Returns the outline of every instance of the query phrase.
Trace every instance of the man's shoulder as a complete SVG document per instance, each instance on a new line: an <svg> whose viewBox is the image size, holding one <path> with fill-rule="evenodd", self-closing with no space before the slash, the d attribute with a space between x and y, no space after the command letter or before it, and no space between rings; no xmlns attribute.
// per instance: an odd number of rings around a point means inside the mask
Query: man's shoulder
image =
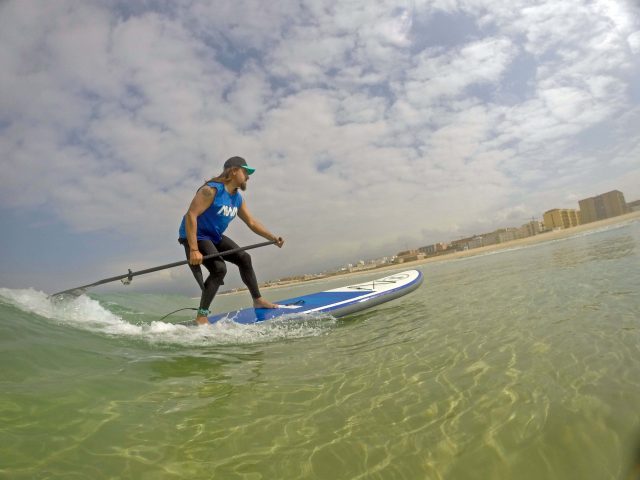
<svg viewBox="0 0 640 480"><path fill-rule="evenodd" d="M219 185L217 185L211 182L209 182L201 186L200 189L201 190L210 192L214 192L218 190L219 189Z"/></svg>
<svg viewBox="0 0 640 480"><path fill-rule="evenodd" d="M207 199L211 199L211 198L215 197L217 190L215 187L212 187L206 184L204 185L198 189L197 194L198 195Z"/></svg>

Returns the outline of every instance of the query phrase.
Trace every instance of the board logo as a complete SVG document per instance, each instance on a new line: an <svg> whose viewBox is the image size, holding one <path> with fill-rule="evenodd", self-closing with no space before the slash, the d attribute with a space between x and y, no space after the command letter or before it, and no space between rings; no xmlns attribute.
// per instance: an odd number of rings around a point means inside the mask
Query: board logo
<svg viewBox="0 0 640 480"><path fill-rule="evenodd" d="M222 215L228 217L235 217L237 213L238 207L230 207L226 205L221 206L221 207L217 213L218 215Z"/></svg>
<svg viewBox="0 0 640 480"><path fill-rule="evenodd" d="M409 274L403 272L398 274L397 274L387 277L386 276L383 280L391 282L395 282L403 280L409 278Z"/></svg>

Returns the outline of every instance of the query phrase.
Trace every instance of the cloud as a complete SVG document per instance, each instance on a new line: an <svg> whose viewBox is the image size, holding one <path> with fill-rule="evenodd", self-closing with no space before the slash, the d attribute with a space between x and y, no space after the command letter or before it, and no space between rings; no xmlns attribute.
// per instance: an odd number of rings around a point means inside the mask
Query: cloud
<svg viewBox="0 0 640 480"><path fill-rule="evenodd" d="M464 94L466 89L473 85L497 82L516 52L508 39L490 38L466 45L458 51L448 52L436 55L429 51L424 52L416 58L415 63L407 72L407 78L399 81L396 91L397 95L407 99L413 106L429 106L448 97L454 97Z"/></svg>
<svg viewBox="0 0 640 480"><path fill-rule="evenodd" d="M53 212L54 220L77 232L117 231L129 240L136 253L151 261L166 238L173 249L178 222L200 182L218 173L225 158L241 154L259 169L246 192L247 206L273 231L287 236L287 262L270 266L266 277L317 269L361 256L395 253L393 247L447 240L457 233L525 221L571 196L592 195L621 182L630 197L640 196L637 185L624 179L638 178L637 150L640 104L633 87L639 81L640 17L633 3L577 0L508 3L491 0L448 0L424 2L328 2L319 0L268 4L251 0L223 4L195 1L165 3L39 2L25 0L0 3L0 146L3 174L0 178L0 200L6 208L32 211L45 208ZM230 232L241 244L257 240L243 225L234 225ZM451 27L445 34L437 23Z"/></svg>
<svg viewBox="0 0 640 480"><path fill-rule="evenodd" d="M636 31L632 33L627 37L627 40L632 53L636 54L640 53L640 31Z"/></svg>

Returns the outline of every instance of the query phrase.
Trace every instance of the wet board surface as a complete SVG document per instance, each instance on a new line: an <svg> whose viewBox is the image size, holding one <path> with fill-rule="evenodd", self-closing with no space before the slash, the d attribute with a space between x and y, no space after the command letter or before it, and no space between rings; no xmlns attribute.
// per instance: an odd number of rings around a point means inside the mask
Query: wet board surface
<svg viewBox="0 0 640 480"><path fill-rule="evenodd" d="M250 324L288 315L319 313L327 313L336 318L360 311L403 296L415 290L423 283L423 273L417 270L408 270L384 277L361 283L282 300L274 301L280 308L272 309L250 308L208 316L209 323L215 323L223 319L228 319L240 324Z"/></svg>

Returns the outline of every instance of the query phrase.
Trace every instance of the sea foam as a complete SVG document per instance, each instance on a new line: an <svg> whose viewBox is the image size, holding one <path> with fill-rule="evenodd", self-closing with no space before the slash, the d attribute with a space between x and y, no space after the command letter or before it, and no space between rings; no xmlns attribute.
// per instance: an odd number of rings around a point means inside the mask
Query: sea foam
<svg viewBox="0 0 640 480"><path fill-rule="evenodd" d="M185 345L183 346L265 343L287 339L291 339L323 335L337 322L333 317L326 315L290 315L267 322L249 325L236 324L231 317L215 324L195 327L159 321L134 324L129 322L111 311L96 300L85 295L54 298L34 289L12 289L0 288L0 299L21 310L60 324L105 335L143 340L152 344Z"/></svg>

